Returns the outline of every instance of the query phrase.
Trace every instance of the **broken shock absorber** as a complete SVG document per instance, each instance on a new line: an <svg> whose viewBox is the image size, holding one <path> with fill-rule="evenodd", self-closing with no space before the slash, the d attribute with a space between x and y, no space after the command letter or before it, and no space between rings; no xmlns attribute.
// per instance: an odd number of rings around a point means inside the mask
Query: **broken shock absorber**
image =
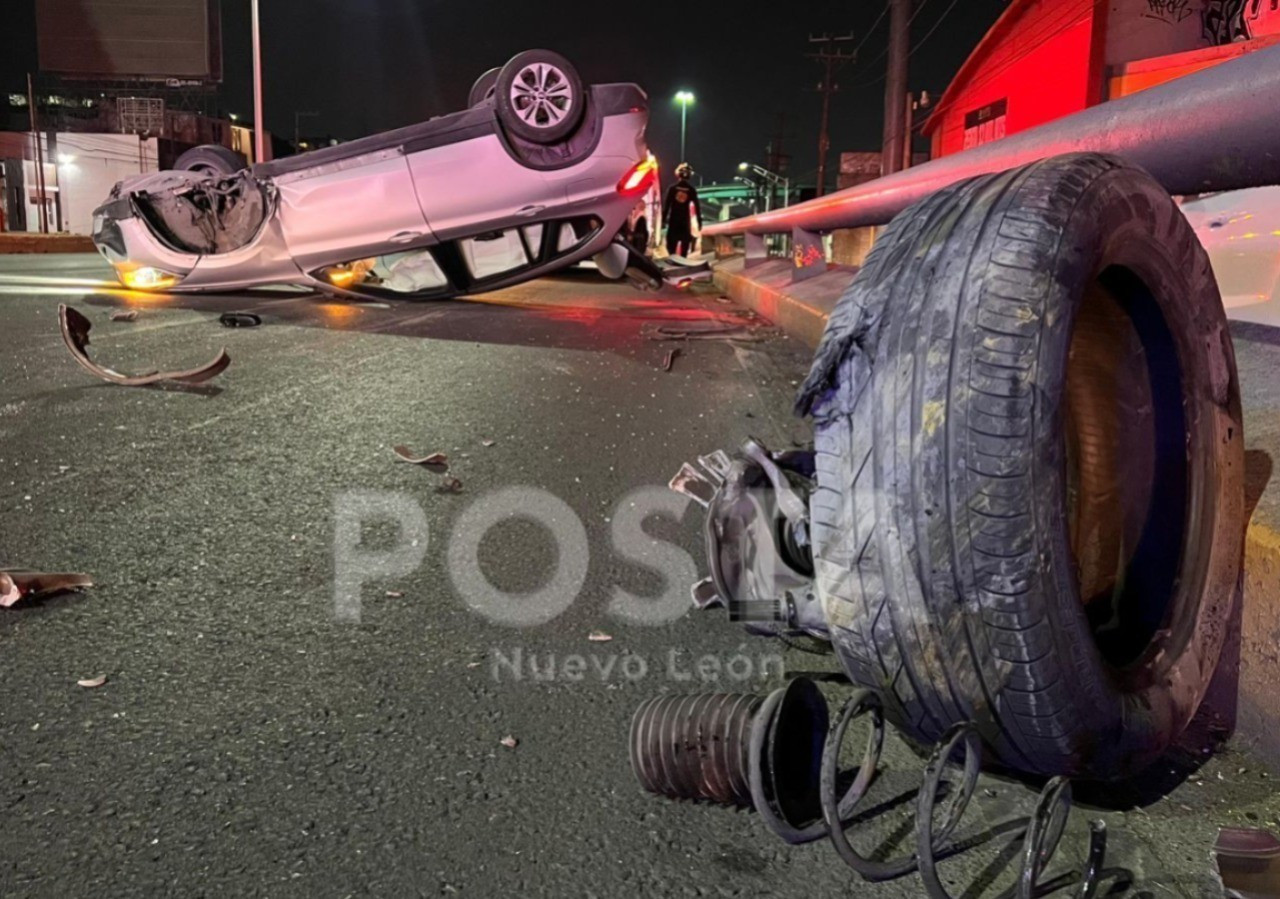
<svg viewBox="0 0 1280 899"><path fill-rule="evenodd" d="M915 803L915 851L895 859L876 860L856 852L847 835L856 810L877 776L886 725L879 699L870 691L860 690L847 701L829 733L827 704L812 680L797 678L767 696L710 693L661 697L644 702L633 717L629 742L632 768L645 791L677 799L708 801L728 806L754 808L770 829L787 842L795 845L829 837L842 860L866 881L883 882L918 872L929 899L952 899L938 875L938 863L961 853L973 844L951 840L974 795L981 767L981 742L972 723L955 724L944 736L926 766ZM1070 782L1059 776L1044 786L1028 824L1020 824L1022 843L1013 899L1034 899L1079 881L1078 898L1093 898L1101 878L1106 844L1105 824L1091 822L1087 862L1082 873L1067 873L1041 884L1040 879L1058 849L1070 811ZM849 725L866 715L872 726L855 777L841 795L838 762ZM942 796L941 820L934 822Z"/></svg>
<svg viewBox="0 0 1280 899"><path fill-rule="evenodd" d="M981 767L981 740L973 723L961 723L948 730L928 763L916 801L915 851L896 859L880 860L859 855L846 835L852 816L875 778L886 731L881 699L872 691L860 690L846 702L824 741L829 716L824 699L812 682L798 677L770 695L716 694L659 697L642 704L632 720L630 746L632 767L645 790L672 798L701 800L754 809L775 833L792 845L829 837L842 860L865 880L879 882L918 872L930 899L950 899L937 873L938 862L966 848L950 840L973 797ZM727 607L730 620L743 623L749 632L786 639L800 634L828 642L830 634L815 589L807 503L815 482L813 453L800 450L774 454L752 438L733 457L720 450L683 466L668 486L706 508L705 538L710 577L693 586L692 599L696 608ZM1092 822L1087 862L1082 873L1039 883L1060 842L1071 806L1070 783L1055 777L1041 792L1033 816L1025 827L1014 899L1033 899L1078 880L1081 899L1094 896L1101 876L1107 836L1103 822ZM838 761L848 727L865 716L872 726L857 774L842 796L838 789ZM940 822L933 820L946 783Z"/></svg>

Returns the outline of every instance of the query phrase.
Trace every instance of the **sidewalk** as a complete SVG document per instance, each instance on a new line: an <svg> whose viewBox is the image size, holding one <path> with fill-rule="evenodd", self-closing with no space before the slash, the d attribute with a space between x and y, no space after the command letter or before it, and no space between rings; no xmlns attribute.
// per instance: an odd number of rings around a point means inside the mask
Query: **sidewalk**
<svg viewBox="0 0 1280 899"><path fill-rule="evenodd" d="M82 235L64 234L44 234L28 232L0 232L0 254L78 253L92 253L96 250L90 238Z"/></svg>
<svg viewBox="0 0 1280 899"><path fill-rule="evenodd" d="M1280 454L1280 329L1233 321L1232 330L1241 384L1246 438L1246 499L1252 513L1247 532L1239 654L1237 740L1246 742L1280 770L1280 630L1280 473L1273 472L1273 463ZM854 275L851 269L836 269L793 285L790 259L772 259L746 271L741 256L715 265L715 284L734 300L750 308L810 346L816 346L831 311ZM1225 691L1215 707L1230 706L1229 666L1223 666L1214 687Z"/></svg>

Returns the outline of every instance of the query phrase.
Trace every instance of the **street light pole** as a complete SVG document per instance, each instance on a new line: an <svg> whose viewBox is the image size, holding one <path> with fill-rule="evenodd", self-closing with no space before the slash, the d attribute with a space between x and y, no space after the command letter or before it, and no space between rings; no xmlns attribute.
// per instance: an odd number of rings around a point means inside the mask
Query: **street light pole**
<svg viewBox="0 0 1280 899"><path fill-rule="evenodd" d="M251 0L252 40L255 129L255 162L267 162L266 153L265 126L263 110L262 71L259 8L259 0Z"/></svg>
<svg viewBox="0 0 1280 899"><path fill-rule="evenodd" d="M681 104L681 145L680 162L687 162L686 151L687 121L687 115L688 107L695 99L694 95L690 92L685 90L680 90L675 97L676 101Z"/></svg>
<svg viewBox="0 0 1280 899"><path fill-rule="evenodd" d="M680 157L682 162L686 159L687 114L687 103L683 103L682 108L681 146Z"/></svg>

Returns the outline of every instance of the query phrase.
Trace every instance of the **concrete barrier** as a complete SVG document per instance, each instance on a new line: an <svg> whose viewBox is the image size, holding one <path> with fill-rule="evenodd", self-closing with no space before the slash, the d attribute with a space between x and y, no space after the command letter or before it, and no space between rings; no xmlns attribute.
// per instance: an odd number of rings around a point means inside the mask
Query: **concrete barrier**
<svg viewBox="0 0 1280 899"><path fill-rule="evenodd" d="M88 236L69 234L44 234L24 232L1 232L0 237L0 254L78 253L91 253L96 252L93 242Z"/></svg>

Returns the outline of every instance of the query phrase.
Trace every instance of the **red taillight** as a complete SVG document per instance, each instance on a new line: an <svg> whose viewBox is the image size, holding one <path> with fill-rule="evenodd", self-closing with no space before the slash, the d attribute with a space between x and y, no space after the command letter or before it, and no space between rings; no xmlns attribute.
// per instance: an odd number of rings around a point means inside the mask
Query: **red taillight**
<svg viewBox="0 0 1280 899"><path fill-rule="evenodd" d="M653 155L633 166L619 182L617 188L618 192L625 196L638 196L644 194L653 186L657 173L657 162Z"/></svg>

